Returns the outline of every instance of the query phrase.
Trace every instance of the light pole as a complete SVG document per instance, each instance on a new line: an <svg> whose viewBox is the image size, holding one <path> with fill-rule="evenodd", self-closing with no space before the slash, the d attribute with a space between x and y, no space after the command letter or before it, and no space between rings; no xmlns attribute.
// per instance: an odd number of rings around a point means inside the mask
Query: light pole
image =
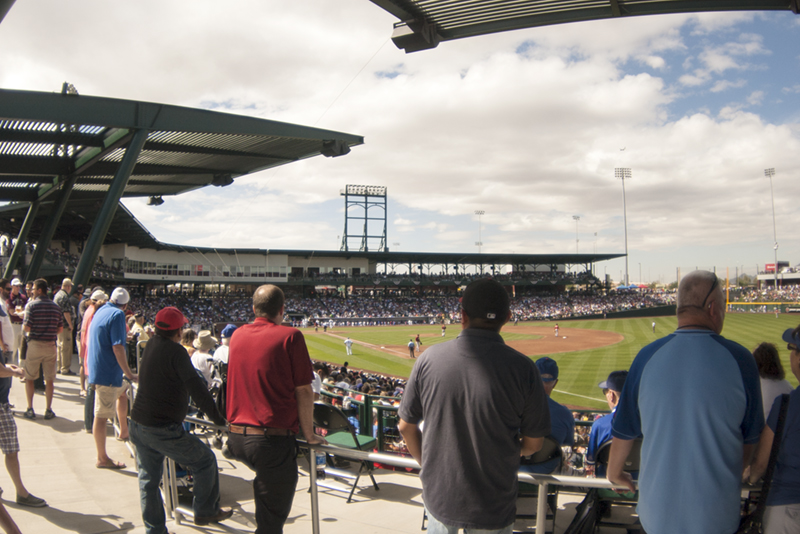
<svg viewBox="0 0 800 534"><path fill-rule="evenodd" d="M767 168L764 172L770 181L770 185L772 204L773 225L774 239L774 290L777 291L778 278L777 275L778 264L777 255L778 246L776 229L776 224L774 200L773 182L772 178L775 174L775 168Z"/></svg>
<svg viewBox="0 0 800 534"><path fill-rule="evenodd" d="M579 252L579 240L578 223L581 217L577 215L573 215L573 219L575 220L576 228L576 254L580 253Z"/></svg>
<svg viewBox="0 0 800 534"><path fill-rule="evenodd" d="M481 233L482 231L482 224L481 217L485 214L485 210L475 210L474 213L478 216L479 222L479 240L475 243L477 247L478 245L479 250L479 254L481 253L482 241Z"/></svg>
<svg viewBox="0 0 800 534"><path fill-rule="evenodd" d="M615 168L615 177L622 179L623 205L624 231L625 259L625 285L629 285L628 256L627 222L626 208L625 179L631 179L631 168Z"/></svg>

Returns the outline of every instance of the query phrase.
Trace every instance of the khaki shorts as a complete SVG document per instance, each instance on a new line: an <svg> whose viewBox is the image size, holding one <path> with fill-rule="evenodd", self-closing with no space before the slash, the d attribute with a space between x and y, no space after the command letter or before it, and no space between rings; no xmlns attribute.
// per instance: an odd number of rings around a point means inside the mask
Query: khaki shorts
<svg viewBox="0 0 800 534"><path fill-rule="evenodd" d="M127 392L128 386L125 381L121 387L105 386L95 386L95 417L109 419L113 419L116 414L116 400Z"/></svg>
<svg viewBox="0 0 800 534"><path fill-rule="evenodd" d="M27 346L27 351L23 366L26 380L36 380L39 376L39 366L41 365L45 381L54 381L56 374L57 350L55 341L50 342L34 340L29 340Z"/></svg>

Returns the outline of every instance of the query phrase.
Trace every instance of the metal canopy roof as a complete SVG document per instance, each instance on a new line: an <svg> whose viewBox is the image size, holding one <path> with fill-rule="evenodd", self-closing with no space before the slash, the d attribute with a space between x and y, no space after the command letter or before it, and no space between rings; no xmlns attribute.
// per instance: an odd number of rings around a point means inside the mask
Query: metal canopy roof
<svg viewBox="0 0 800 534"><path fill-rule="evenodd" d="M216 252L223 254L274 254L310 257L320 256L342 258L364 258L376 263L401 264L459 264L510 265L531 264L543 265L554 264L584 264L624 257L624 254L537 254L477 253L385 252L290 250L198 247L163 243L158 240L120 203L104 241L107 244L124 243L141 248L161 250ZM79 242L86 239L101 207L100 199L69 200L53 239ZM27 212L27 204L19 203L0 207L0 232L17 236ZM31 240L36 241L52 213L54 202L44 201L30 231Z"/></svg>
<svg viewBox="0 0 800 534"><path fill-rule="evenodd" d="M363 137L348 134L244 116L162 104L68 94L0 90L0 201L32 201L46 197L71 175L77 175L77 180L70 197L74 199L100 198L105 195L135 131L147 130L148 137L123 194L128 197L174 195L210 185L228 186L237 177L321 154L330 157L347 154L352 146L363 144Z"/></svg>
<svg viewBox="0 0 800 534"><path fill-rule="evenodd" d="M525 28L574 22L622 17L662 14L716 11L731 11L788 10L798 14L798 0L371 0L377 5L398 18L400 22L394 24L392 39L395 45L408 53L420 50L435 48L440 41L444 41Z"/></svg>
<svg viewBox="0 0 800 534"><path fill-rule="evenodd" d="M101 208L102 198L69 199L53 236L53 240L62 241L82 242L87 238ZM158 249L162 248L156 238L120 203L116 211L104 240L105 244L125 243L142 248ZM28 211L28 203L13 203L0 208L0 233L7 233L13 236L18 235ZM43 230L54 211L56 202L43 201L29 233L29 241L38 242Z"/></svg>

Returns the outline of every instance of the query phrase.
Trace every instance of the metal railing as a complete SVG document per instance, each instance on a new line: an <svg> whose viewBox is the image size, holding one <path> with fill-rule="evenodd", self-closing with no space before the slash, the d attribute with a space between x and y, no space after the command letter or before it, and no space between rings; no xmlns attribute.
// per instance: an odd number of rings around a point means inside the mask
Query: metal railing
<svg viewBox="0 0 800 534"><path fill-rule="evenodd" d="M390 453L362 451L345 449L328 445L310 445L298 439L299 447L308 450L312 528L312 534L320 534L319 500L314 452L319 451L350 460L374 462L389 466L404 468L420 469L420 465L415 459ZM518 472L518 481L538 485L539 496L546 495L550 485L586 488L627 489L623 486L616 485L605 479L570 476L533 474ZM194 517L193 510L178 503L178 495L175 462L165 457L165 468L162 477L165 498L164 502L167 513L179 526L184 517ZM547 498L537 498L536 532L545 532ZM217 431L227 432L227 428L216 425L206 420L186 416L185 422Z"/></svg>

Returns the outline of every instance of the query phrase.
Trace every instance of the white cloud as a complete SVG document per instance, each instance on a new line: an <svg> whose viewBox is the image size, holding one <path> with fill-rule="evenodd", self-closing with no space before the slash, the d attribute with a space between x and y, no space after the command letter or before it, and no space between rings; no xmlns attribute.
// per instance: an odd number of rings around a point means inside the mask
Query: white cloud
<svg viewBox="0 0 800 534"><path fill-rule="evenodd" d="M713 93L721 92L731 88L740 88L746 85L747 81L743 79L739 79L734 82L727 80L719 80L711 87L710 91Z"/></svg>
<svg viewBox="0 0 800 534"><path fill-rule="evenodd" d="M760 105L763 101L764 97L764 91L753 91L747 98L747 103L752 106Z"/></svg>

